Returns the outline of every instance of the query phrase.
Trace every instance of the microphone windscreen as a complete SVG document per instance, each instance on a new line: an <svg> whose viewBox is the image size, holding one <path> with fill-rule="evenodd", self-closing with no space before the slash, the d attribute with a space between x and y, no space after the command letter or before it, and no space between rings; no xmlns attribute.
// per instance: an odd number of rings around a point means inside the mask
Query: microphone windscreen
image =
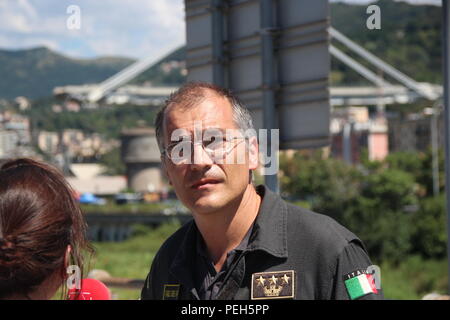
<svg viewBox="0 0 450 320"><path fill-rule="evenodd" d="M79 289L73 288L69 290L68 295L68 300L111 300L111 293L107 286L100 281L95 279L86 278L81 280L81 288Z"/></svg>

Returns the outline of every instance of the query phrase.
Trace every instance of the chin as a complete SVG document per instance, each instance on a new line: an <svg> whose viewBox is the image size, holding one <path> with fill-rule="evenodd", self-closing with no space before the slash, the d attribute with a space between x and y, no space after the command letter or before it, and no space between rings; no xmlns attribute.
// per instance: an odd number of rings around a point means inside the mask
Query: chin
<svg viewBox="0 0 450 320"><path fill-rule="evenodd" d="M203 196L195 200L192 204L192 210L196 213L202 214L206 214L218 211L219 210L224 206L223 200L222 198L222 202L213 195L209 195L207 196Z"/></svg>
<svg viewBox="0 0 450 320"><path fill-rule="evenodd" d="M223 206L219 205L213 201L200 201L202 200L195 202L193 205L193 210L196 212L203 213L207 213L211 212L216 211L222 207Z"/></svg>

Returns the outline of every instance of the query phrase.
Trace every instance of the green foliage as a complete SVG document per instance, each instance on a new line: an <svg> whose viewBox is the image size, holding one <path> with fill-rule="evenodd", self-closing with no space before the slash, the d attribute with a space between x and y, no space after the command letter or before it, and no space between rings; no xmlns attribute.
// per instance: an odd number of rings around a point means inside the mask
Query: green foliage
<svg viewBox="0 0 450 320"><path fill-rule="evenodd" d="M408 213L404 211L404 206L416 204L417 199L414 193L414 182L411 176L407 173L393 169L387 169L364 177L359 195L350 202L347 203L347 207L343 208L343 212L342 219L337 219L354 232L358 234L365 243L371 255L376 258L387 259L391 261L397 262L402 259L409 253L410 247L410 239L412 231L412 227L409 222L410 218Z"/></svg>
<svg viewBox="0 0 450 320"><path fill-rule="evenodd" d="M108 58L86 59L75 59L64 56L54 52L44 47L37 48L22 50L0 50L0 73L2 76L2 81L0 81L0 97L12 99L18 96L25 96L29 98L36 98L51 95L54 87L68 85L75 85L89 83L96 83L104 80L116 73L134 61L131 59L114 57Z"/></svg>
<svg viewBox="0 0 450 320"><path fill-rule="evenodd" d="M156 228L153 228L147 225L137 224L133 226L133 230L132 237L138 237L140 236L147 237L151 236L154 239L166 239L182 226L180 222L174 218Z"/></svg>
<svg viewBox="0 0 450 320"><path fill-rule="evenodd" d="M426 258L443 258L446 256L447 242L446 221L445 200L444 193L438 197L427 198L422 200L420 206L420 210L416 212L412 218L411 222L415 229L412 239L413 253L420 254Z"/></svg>
<svg viewBox="0 0 450 320"><path fill-rule="evenodd" d="M396 153L391 153L386 157L385 162L388 164L389 168L401 170L408 172L412 174L416 177L420 175L422 165L420 155L414 152L394 152Z"/></svg>
<svg viewBox="0 0 450 320"><path fill-rule="evenodd" d="M123 242L97 242L93 243L96 251L96 254L90 265L91 269L101 269L106 271L114 277L136 279L145 279L150 268L153 259L157 251L165 240L181 226L177 219L155 228L151 228L143 225L134 226L134 236ZM136 290L111 288L112 293L119 299L128 299L137 300L140 296L140 290Z"/></svg>
<svg viewBox="0 0 450 320"><path fill-rule="evenodd" d="M177 86L186 81L186 76L182 75L179 68L175 68L166 73L162 69L162 64L172 61L185 61L186 52L186 48L183 46L157 62L154 65L131 81L132 84L138 84L148 82L155 86L159 85L166 86Z"/></svg>
<svg viewBox="0 0 450 320"><path fill-rule="evenodd" d="M359 5L343 3L330 3L331 25L345 35L377 56L418 81L441 83L441 7L431 5L413 5L402 1L380 0L375 3L381 8L381 30L368 30L366 26L366 20L369 16L366 12L367 4ZM332 59L333 79L335 84L347 84L364 83L365 79L336 59ZM351 55L347 50L336 43L341 49Z"/></svg>
<svg viewBox="0 0 450 320"><path fill-rule="evenodd" d="M22 50L0 50L0 73L2 77L0 84L0 98L13 99L18 96L23 96L34 99L50 96L54 88L58 86L98 83L115 74L135 61L133 59L118 57L104 57L92 59L75 59L62 55L44 47ZM180 68L174 68L168 72L163 70L161 66L164 62L177 61L185 61L185 47L175 51L162 59L130 82L134 84L149 82L153 85L178 85L186 81L186 76L182 74Z"/></svg>
<svg viewBox="0 0 450 320"><path fill-rule="evenodd" d="M166 208L171 208L172 205L160 202L154 203L128 203L119 205L111 202L104 205L100 205L86 204L81 205L83 212L88 213L86 214L93 213L100 214L98 213L111 214L154 214L159 213Z"/></svg>
<svg viewBox="0 0 450 320"><path fill-rule="evenodd" d="M396 266L386 261L380 265L381 271L381 282L385 297L388 299L421 299L425 295L434 292L441 294L446 294L448 277L447 272L447 263L445 259L438 260L430 259L424 260L421 256L414 255L406 258Z"/></svg>
<svg viewBox="0 0 450 320"><path fill-rule="evenodd" d="M432 161L432 151L430 147L426 152L398 152L389 154L385 161L388 167L390 168L402 170L411 174L417 183L417 191L420 196L424 197L433 195ZM445 179L444 166L445 165L444 158L444 154L443 150L439 150L438 155L439 177L439 187L440 191L444 192L444 183Z"/></svg>
<svg viewBox="0 0 450 320"><path fill-rule="evenodd" d="M387 169L380 172L369 175L365 178L364 185L360 196L370 199L374 199L378 200L377 209L400 211L406 206L416 204L417 200L416 196L414 193L414 179L410 173L394 169Z"/></svg>
<svg viewBox="0 0 450 320"><path fill-rule="evenodd" d="M51 108L52 104L57 102L50 98L47 98L38 100L33 103L33 107L26 111L26 115L32 120L34 126L42 130L59 132L65 129L79 129L86 133L98 133L107 138L119 139L121 130L134 127L141 123L149 126L153 126L154 118L157 112L156 108L144 106L126 105L103 107L97 109L85 110L82 112L74 112L64 111L60 113L54 113Z"/></svg>
<svg viewBox="0 0 450 320"><path fill-rule="evenodd" d="M392 153L383 161L370 161L363 155L362 165L352 166L336 159L324 159L319 151L307 156L297 151L291 159L284 155L280 156L280 167L282 171L281 186L284 195L292 201L297 200L308 201L311 205L312 210L329 215L358 235L364 241L372 258L376 260L389 261L394 264L398 264L410 254L415 254L425 258L442 258L446 251L446 239L444 201L444 197L432 198L431 151L424 153ZM443 157L441 156L440 174L443 175Z"/></svg>
<svg viewBox="0 0 450 320"><path fill-rule="evenodd" d="M409 217L403 212L398 212L390 210L384 210L379 208L379 200L370 199L362 197L357 199L355 205L347 209L344 213L344 218L340 220L342 224L358 235L360 239L364 242L370 254L371 258L379 260L388 260L397 263L403 259L409 254L411 247L412 226Z"/></svg>
<svg viewBox="0 0 450 320"><path fill-rule="evenodd" d="M105 167L107 169L101 174L108 175L125 175L126 173L126 167L124 163L121 158L121 152L120 148L114 148L105 154L101 156L99 163Z"/></svg>
<svg viewBox="0 0 450 320"><path fill-rule="evenodd" d="M154 229L143 225L135 225L133 237L121 243L94 243L97 254L91 265L91 269L101 269L105 270L115 277L125 277L139 279L145 279L155 254L163 242L170 235L178 229L180 224L174 221ZM385 297L389 299L420 299L426 294L433 292L445 294L447 283L447 264L445 259L424 259L417 255L406 257L396 264L386 261L381 262L373 258L373 262L381 267L381 282ZM128 299L135 300L140 297L140 290L110 288L117 299Z"/></svg>
<svg viewBox="0 0 450 320"><path fill-rule="evenodd" d="M389 0L378 0L377 4L381 10L381 30L367 30L366 21L368 17L366 4L330 3L331 25L362 46L416 80L422 82L441 83L441 7L431 5L412 5L405 2ZM0 84L0 97L11 99L19 95L36 98L50 95L54 87L58 86L100 82L132 63L133 59L114 57L91 59L71 59L43 47L26 50L0 50L0 73L2 77ZM181 47L132 80L132 84L149 82L153 85L179 85L187 79L181 72L179 67L165 72L161 67L163 63L171 61L184 61L186 48ZM336 59L332 59L332 71L331 78L333 84L360 84L368 81ZM349 53L336 42L336 46Z"/></svg>
<svg viewBox="0 0 450 320"><path fill-rule="evenodd" d="M332 216L338 216L342 208L347 202L358 194L359 182L358 178L360 174L355 168L346 165L341 161L333 159L323 159L321 152L316 152L311 156L304 157L299 153L295 153L292 159L287 158L284 154L280 158L280 167L284 173L281 179L282 188L292 199L307 200L311 202L313 209L321 209L328 212Z"/></svg>
<svg viewBox="0 0 450 320"><path fill-rule="evenodd" d="M103 269L108 271L112 276L119 277L144 278L149 269L151 261L156 252L165 240L169 236L180 227L180 222L174 221L169 223L164 224L157 228L148 228L144 231L145 226L139 228L135 227L135 233L133 237L123 242L96 242L94 245L96 252L92 269ZM109 255L112 253L121 253L113 258ZM133 256L129 259L123 256L126 253ZM128 266L124 272L124 265ZM116 268L121 272L115 272ZM147 260L145 257L151 257ZM134 268L131 263L135 264Z"/></svg>

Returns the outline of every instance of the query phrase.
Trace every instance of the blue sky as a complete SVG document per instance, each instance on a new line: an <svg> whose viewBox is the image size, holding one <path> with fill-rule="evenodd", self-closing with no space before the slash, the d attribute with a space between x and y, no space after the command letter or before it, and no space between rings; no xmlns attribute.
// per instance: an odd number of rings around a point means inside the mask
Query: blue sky
<svg viewBox="0 0 450 320"><path fill-rule="evenodd" d="M153 55L157 56L165 53L185 43L184 10L183 0L52 0L0 0L0 48L14 49L27 48L44 45L54 50L73 57L90 57L110 55L138 58ZM77 5L80 10L80 30L67 28L67 21L71 15L66 9L71 5Z"/></svg>
<svg viewBox="0 0 450 320"><path fill-rule="evenodd" d="M17 49L34 47L44 45L54 50L73 57L87 58L99 56L123 56L135 58L141 58L151 56L159 57L184 44L185 40L184 11L184 0L0 0L0 49ZM66 10L71 5L76 5L80 8L81 25L79 30L68 29L66 23L70 16ZM439 4L442 0L408 0L413 3L430 3ZM367 0L346 0L346 2L365 4L373 1Z"/></svg>

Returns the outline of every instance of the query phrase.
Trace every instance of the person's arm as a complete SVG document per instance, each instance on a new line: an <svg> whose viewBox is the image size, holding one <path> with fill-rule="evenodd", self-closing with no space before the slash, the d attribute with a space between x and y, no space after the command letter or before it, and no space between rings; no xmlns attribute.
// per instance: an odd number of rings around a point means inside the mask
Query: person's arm
<svg viewBox="0 0 450 320"><path fill-rule="evenodd" d="M354 240L347 245L338 257L336 265L330 299L343 300L384 300L384 296L381 287L381 275L377 266L373 267L369 257L361 242ZM376 274L372 274L373 270L377 270Z"/></svg>

